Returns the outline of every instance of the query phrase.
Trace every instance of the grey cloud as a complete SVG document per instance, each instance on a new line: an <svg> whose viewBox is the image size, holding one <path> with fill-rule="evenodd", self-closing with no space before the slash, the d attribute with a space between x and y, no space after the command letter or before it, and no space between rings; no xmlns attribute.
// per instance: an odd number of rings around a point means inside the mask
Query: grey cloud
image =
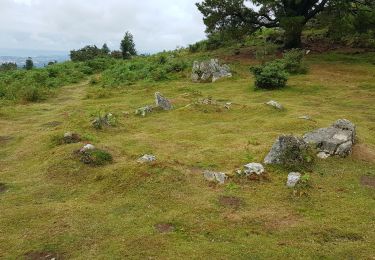
<svg viewBox="0 0 375 260"><path fill-rule="evenodd" d="M110 0L104 1L98 0L0 0L0 8L1 12L0 19L0 48L59 50L65 50L76 49L88 44L102 45L106 41L112 49L117 49L124 33L128 30L134 34L137 47L140 52L153 52L185 45L205 38L203 20L192 0L125 0Z"/></svg>

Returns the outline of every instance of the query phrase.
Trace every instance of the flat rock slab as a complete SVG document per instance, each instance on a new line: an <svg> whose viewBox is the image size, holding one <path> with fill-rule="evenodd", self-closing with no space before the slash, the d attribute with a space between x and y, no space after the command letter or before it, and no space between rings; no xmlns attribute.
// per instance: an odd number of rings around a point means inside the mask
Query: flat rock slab
<svg viewBox="0 0 375 260"><path fill-rule="evenodd" d="M159 223L155 225L155 229L160 233L170 233L174 231L175 229L175 228L172 224L168 223Z"/></svg>
<svg viewBox="0 0 375 260"><path fill-rule="evenodd" d="M351 154L353 145L355 143L356 133L356 126L348 120L344 119L340 119L335 122L332 126L325 128L321 128L309 133L305 134L303 138L305 142L315 146L319 152L320 155L324 153L328 156L339 155L337 156L345 157ZM322 158L323 156L320 156Z"/></svg>
<svg viewBox="0 0 375 260"><path fill-rule="evenodd" d="M375 176L362 176L360 182L362 186L366 186L368 187L375 188Z"/></svg>
<svg viewBox="0 0 375 260"><path fill-rule="evenodd" d="M62 122L56 121L52 121L41 125L43 127L51 128L56 127L62 125Z"/></svg>

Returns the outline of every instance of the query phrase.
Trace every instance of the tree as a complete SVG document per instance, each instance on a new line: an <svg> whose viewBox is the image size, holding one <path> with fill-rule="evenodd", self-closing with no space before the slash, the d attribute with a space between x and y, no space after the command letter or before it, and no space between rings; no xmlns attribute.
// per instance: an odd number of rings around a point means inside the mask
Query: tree
<svg viewBox="0 0 375 260"><path fill-rule="evenodd" d="M228 31L236 33L250 33L255 31L264 27L269 28L273 28L277 27L282 28L285 32L285 48L297 48L301 46L301 40L302 30L308 22L328 7L338 5L345 5L346 7L355 8L359 5L368 5L372 3L372 0L205 0L201 3L196 3L197 7L204 17L204 22L207 27L207 33L223 32Z"/></svg>
<svg viewBox="0 0 375 260"><path fill-rule="evenodd" d="M103 54L108 55L110 54L110 50L106 43L104 43L101 50L102 50Z"/></svg>
<svg viewBox="0 0 375 260"><path fill-rule="evenodd" d="M129 32L126 32L124 37L122 41L121 40L120 50L121 48L123 58L126 59L130 58L132 56L138 55L137 54L135 47L135 44L133 39L133 35Z"/></svg>
<svg viewBox="0 0 375 260"><path fill-rule="evenodd" d="M34 64L32 59L33 58L29 57L26 59L25 68L27 70L32 70L34 68Z"/></svg>
<svg viewBox="0 0 375 260"><path fill-rule="evenodd" d="M104 56L101 48L100 50L96 45L89 45L77 50L71 50L70 55L71 60L75 62L80 61L86 61L94 59L100 57Z"/></svg>
<svg viewBox="0 0 375 260"><path fill-rule="evenodd" d="M5 62L7 63L2 63L0 66L0 71L5 71L16 70L17 68L17 64L15 63L9 62Z"/></svg>

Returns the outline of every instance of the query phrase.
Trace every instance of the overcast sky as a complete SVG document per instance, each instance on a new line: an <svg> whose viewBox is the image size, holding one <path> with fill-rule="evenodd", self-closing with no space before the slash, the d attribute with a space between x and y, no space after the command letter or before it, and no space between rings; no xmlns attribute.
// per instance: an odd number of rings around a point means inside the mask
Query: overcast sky
<svg viewBox="0 0 375 260"><path fill-rule="evenodd" d="M72 49L76 49L89 44L95 44L101 47L105 41L111 49L118 49L120 41L127 30L133 33L137 49L142 53L150 53L158 51L173 49L177 46L184 46L205 38L204 27L201 15L194 4L196 0L0 0L0 55L14 55L18 52L22 55L32 55L36 52L28 54L28 50L57 51L63 51L67 52Z"/></svg>

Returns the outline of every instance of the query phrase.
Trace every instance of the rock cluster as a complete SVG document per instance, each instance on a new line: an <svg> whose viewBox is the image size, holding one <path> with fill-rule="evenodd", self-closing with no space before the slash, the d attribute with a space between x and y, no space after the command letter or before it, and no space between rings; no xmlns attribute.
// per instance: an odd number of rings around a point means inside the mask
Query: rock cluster
<svg viewBox="0 0 375 260"><path fill-rule="evenodd" d="M206 82L214 82L221 78L228 77L232 77L229 66L227 65L220 65L218 59L212 59L208 61L203 61L201 62L195 61L193 65L192 74L192 81L197 83Z"/></svg>
<svg viewBox="0 0 375 260"><path fill-rule="evenodd" d="M323 158L327 158L330 156L339 155L337 156L345 157L351 154L353 145L355 143L356 133L356 127L353 123L345 119L341 119L337 121L331 126L326 128L318 129L312 132L305 134L303 138L305 142L310 144L314 146L319 152L317 157Z"/></svg>
<svg viewBox="0 0 375 260"><path fill-rule="evenodd" d="M245 167L244 174L247 176L254 175L252 174L261 175L265 172L264 166L262 164L258 163L250 163L244 166L244 169Z"/></svg>

